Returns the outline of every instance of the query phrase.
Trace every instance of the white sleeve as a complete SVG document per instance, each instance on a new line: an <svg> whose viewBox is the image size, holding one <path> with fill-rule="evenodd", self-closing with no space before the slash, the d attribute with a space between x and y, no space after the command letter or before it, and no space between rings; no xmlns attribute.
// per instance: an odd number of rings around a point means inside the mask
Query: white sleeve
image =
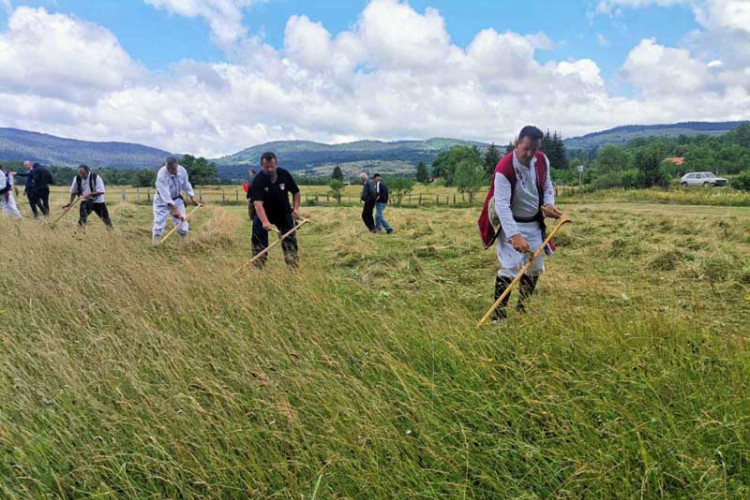
<svg viewBox="0 0 750 500"><path fill-rule="evenodd" d="M159 195L166 204L170 205L174 205L174 202L171 196L170 190L168 185L167 178L166 169L162 169L164 170L160 170L157 176L155 187Z"/></svg>
<svg viewBox="0 0 750 500"><path fill-rule="evenodd" d="M0 190L5 189L9 184L8 179L3 171L0 171Z"/></svg>
<svg viewBox="0 0 750 500"><path fill-rule="evenodd" d="M73 181L70 188L70 194L78 194L77 183L77 177L74 177Z"/></svg>
<svg viewBox="0 0 750 500"><path fill-rule="evenodd" d="M494 200L496 213L497 213L505 236L509 239L520 232L513 217L511 206L511 202L512 188L510 183L506 177L500 173L496 173L494 177Z"/></svg>
<svg viewBox="0 0 750 500"><path fill-rule="evenodd" d="M547 169L546 182L544 187L543 200L543 205L555 205L555 195L554 186L551 177L551 166L549 160L545 155L547 165Z"/></svg>
<svg viewBox="0 0 750 500"><path fill-rule="evenodd" d="M186 170L183 169L182 172L183 175L181 175L182 183L181 189L185 191L191 198L195 196L194 190L191 184Z"/></svg>
<svg viewBox="0 0 750 500"><path fill-rule="evenodd" d="M96 192L100 193L104 193L105 189L104 182L101 176L97 176L97 180L95 188L96 188Z"/></svg>

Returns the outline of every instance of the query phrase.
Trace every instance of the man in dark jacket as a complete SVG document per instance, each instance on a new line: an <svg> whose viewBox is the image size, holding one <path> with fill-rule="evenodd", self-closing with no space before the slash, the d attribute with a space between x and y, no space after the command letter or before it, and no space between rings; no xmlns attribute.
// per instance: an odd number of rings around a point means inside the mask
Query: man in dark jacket
<svg viewBox="0 0 750 500"><path fill-rule="evenodd" d="M393 229L384 217L384 212L389 201L389 192L388 187L380 174L376 173L374 176L375 189L376 195L376 208L375 227L377 232L381 233L384 228L389 235L393 232Z"/></svg>
<svg viewBox="0 0 750 500"><path fill-rule="evenodd" d="M50 194L49 185L55 183L49 170L38 163L31 164L29 161L23 163L27 173L19 173L18 176L26 178L25 187L27 197L35 218L39 218L38 210L40 210L45 217L49 217L49 196Z"/></svg>
<svg viewBox="0 0 750 500"><path fill-rule="evenodd" d="M376 200L377 196L375 190L375 185L372 181L368 179L368 175L365 173L361 173L360 178L363 183L363 189L361 195L361 200L364 202L364 206L362 214L362 219L370 232L375 233L376 231L375 222L373 214L376 204Z"/></svg>

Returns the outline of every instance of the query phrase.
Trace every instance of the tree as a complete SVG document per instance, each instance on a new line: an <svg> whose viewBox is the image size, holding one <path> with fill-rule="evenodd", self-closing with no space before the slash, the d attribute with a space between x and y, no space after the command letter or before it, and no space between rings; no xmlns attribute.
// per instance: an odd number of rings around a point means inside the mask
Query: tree
<svg viewBox="0 0 750 500"><path fill-rule="evenodd" d="M662 150L656 145L650 145L650 146L639 148L636 153L634 159L634 166L638 171L642 186L648 188L658 185L664 187L668 186L668 177L662 165Z"/></svg>
<svg viewBox="0 0 750 500"><path fill-rule="evenodd" d="M344 182L340 179L332 178L329 184L330 191L330 195L336 199L339 205L341 202L342 195L345 188Z"/></svg>
<svg viewBox="0 0 750 500"><path fill-rule="evenodd" d="M442 152L434 159L432 167L433 176L444 179L446 187L454 185L454 177L457 165L466 159L481 164L482 162L481 153L476 146L471 147L456 145L450 149Z"/></svg>
<svg viewBox="0 0 750 500"><path fill-rule="evenodd" d="M598 162L600 173L622 172L628 168L628 157L623 148L612 145L606 145L599 150L598 157Z"/></svg>
<svg viewBox="0 0 750 500"><path fill-rule="evenodd" d="M515 149L515 145L512 140L506 147L506 154L508 154L512 153Z"/></svg>
<svg viewBox="0 0 750 500"><path fill-rule="evenodd" d="M336 165L331 176L331 180L332 179L338 180L343 182L344 178L344 175L342 170L340 166Z"/></svg>
<svg viewBox="0 0 750 500"><path fill-rule="evenodd" d="M393 197L396 205L400 206L402 201L403 197L407 194L413 189L414 185L414 181L401 177L389 179L387 183L390 193Z"/></svg>
<svg viewBox="0 0 750 500"><path fill-rule="evenodd" d="M497 165L501 159L500 153L498 149L494 143L492 143L487 150L484 155L484 160L485 172L490 178L493 174Z"/></svg>
<svg viewBox="0 0 750 500"><path fill-rule="evenodd" d="M426 165L424 161L420 161L417 167L416 180L421 183L425 183L429 182L429 174Z"/></svg>
<svg viewBox="0 0 750 500"><path fill-rule="evenodd" d="M484 185L485 177L485 169L481 163L475 162L469 159L465 159L456 167L455 178L455 183L460 193L467 193L472 204L477 191Z"/></svg>
<svg viewBox="0 0 750 500"><path fill-rule="evenodd" d="M191 181L194 185L207 185L216 183L218 175L216 165L201 157L197 158L191 155L184 155L180 162L180 163L187 171Z"/></svg>
<svg viewBox="0 0 750 500"><path fill-rule="evenodd" d="M542 149L547 155L553 168L560 169L568 169L570 166L570 162L567 156L567 151L561 136L555 131L551 138L550 148L549 151Z"/></svg>
<svg viewBox="0 0 750 500"><path fill-rule="evenodd" d="M148 169L144 169L137 172L133 180L133 187L149 187L154 185L156 180L156 173L152 170Z"/></svg>

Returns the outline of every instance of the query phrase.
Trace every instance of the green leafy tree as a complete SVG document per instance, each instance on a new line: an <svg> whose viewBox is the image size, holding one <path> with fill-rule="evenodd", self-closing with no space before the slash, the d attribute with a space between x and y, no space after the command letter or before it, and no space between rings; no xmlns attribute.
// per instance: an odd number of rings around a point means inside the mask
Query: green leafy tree
<svg viewBox="0 0 750 500"><path fill-rule="evenodd" d="M441 152L433 161L432 170L434 176L444 179L446 187L454 185L454 176L458 164L465 160L469 160L482 165L482 160L481 153L477 147L470 147L457 145L446 151Z"/></svg>
<svg viewBox="0 0 750 500"><path fill-rule="evenodd" d="M150 169L144 169L138 171L135 175L132 184L135 187L150 187L154 185L156 180L156 172Z"/></svg>
<svg viewBox="0 0 750 500"><path fill-rule="evenodd" d="M735 189L741 191L746 191L750 192L750 170L747 170L734 178L731 182L731 186Z"/></svg>
<svg viewBox="0 0 750 500"><path fill-rule="evenodd" d="M338 204L340 204L341 200L345 187L344 183L341 179L332 178L329 183L330 195L335 199L336 199Z"/></svg>
<svg viewBox="0 0 750 500"><path fill-rule="evenodd" d="M217 183L218 177L216 165L201 157L195 157L191 155L184 155L180 162L180 163L187 171L192 184L197 185L208 185Z"/></svg>
<svg viewBox="0 0 750 500"><path fill-rule="evenodd" d="M336 165L332 173L331 178L331 179L338 180L343 182L344 179L344 175L342 170L340 166Z"/></svg>
<svg viewBox="0 0 750 500"><path fill-rule="evenodd" d="M660 148L656 145L652 145L638 149L634 158L634 166L638 171L642 186L648 188L655 186L668 187L669 178L662 164L663 154Z"/></svg>
<svg viewBox="0 0 750 500"><path fill-rule="evenodd" d="M487 177L491 177L493 174L497 165L501 159L501 156L499 150L493 142L487 150L484 155L484 160L485 172L487 175Z"/></svg>
<svg viewBox="0 0 750 500"><path fill-rule="evenodd" d="M416 180L421 183L425 183L429 182L429 174L426 165L424 161L420 161L417 167Z"/></svg>
<svg viewBox="0 0 750 500"><path fill-rule="evenodd" d="M628 168L629 159L624 149L620 147L612 145L607 145L599 150L598 159L599 172L603 174L614 172L622 172Z"/></svg>
<svg viewBox="0 0 750 500"><path fill-rule="evenodd" d="M512 153L515 149L515 145L513 141L511 141L506 147L506 154L508 154Z"/></svg>
<svg viewBox="0 0 750 500"><path fill-rule="evenodd" d="M469 159L465 159L456 167L455 178L455 184L459 191L469 195L470 203L473 203L475 195L484 184L486 176L485 169L481 163L473 161Z"/></svg>
<svg viewBox="0 0 750 500"><path fill-rule="evenodd" d="M387 183L390 193L394 200L396 205L401 205L404 196L408 194L413 189L415 182L410 179L402 177L388 179Z"/></svg>

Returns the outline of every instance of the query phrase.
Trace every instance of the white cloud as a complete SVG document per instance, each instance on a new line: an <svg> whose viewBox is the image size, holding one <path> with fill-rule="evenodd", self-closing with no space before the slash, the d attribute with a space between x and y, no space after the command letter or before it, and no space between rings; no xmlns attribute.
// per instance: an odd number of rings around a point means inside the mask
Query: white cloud
<svg viewBox="0 0 750 500"><path fill-rule="evenodd" d="M629 53L623 68L623 72L628 79L648 94L661 95L690 94L704 90L709 81L707 65L692 58L689 51L685 49L668 48L658 44L654 39L644 40Z"/></svg>
<svg viewBox="0 0 750 500"><path fill-rule="evenodd" d="M135 141L174 151L212 156L231 153L255 143L292 138L331 141L365 138L388 139L449 136L505 143L529 122L571 136L625 123L656 123L696 119L718 120L746 118L750 112L750 74L746 68L729 65L723 56L706 59L688 49L661 46L654 40L644 40L630 52L621 74L638 90L633 97L612 96L597 64L588 58L538 63L535 53L551 43L544 35L482 30L465 48L452 43L441 14L433 9L421 12L398 0L373 0L350 29L334 35L324 26L304 16L292 16L286 25L283 50L270 47L257 37L240 36L227 47L227 63L184 61L166 73L150 73L132 61L109 31L71 16L49 14L43 9L17 8L6 31L0 33L0 67L13 70L0 72L0 126L11 126L86 139ZM723 66L708 63L720 59Z"/></svg>
<svg viewBox="0 0 750 500"><path fill-rule="evenodd" d="M600 46L606 47L611 45L607 38L603 35L602 34L598 34L597 36L597 40Z"/></svg>
<svg viewBox="0 0 750 500"><path fill-rule="evenodd" d="M221 46L225 47L237 41L245 36L247 31L243 24L243 13L244 9L255 3L255 0L143 0L158 9L165 9L175 14L186 17L200 17L206 20L210 27L213 39Z"/></svg>
<svg viewBox="0 0 750 500"><path fill-rule="evenodd" d="M699 0L600 0L597 4L597 13L612 14L618 8L642 8L654 5L661 6L688 5Z"/></svg>
<svg viewBox="0 0 750 500"><path fill-rule="evenodd" d="M130 58L110 32L94 24L64 15L48 13L44 8L36 9L20 6L10 17L7 31L0 33L0 91L23 92L48 97L58 97L76 101L93 101L104 93L126 87L145 75L142 68Z"/></svg>

